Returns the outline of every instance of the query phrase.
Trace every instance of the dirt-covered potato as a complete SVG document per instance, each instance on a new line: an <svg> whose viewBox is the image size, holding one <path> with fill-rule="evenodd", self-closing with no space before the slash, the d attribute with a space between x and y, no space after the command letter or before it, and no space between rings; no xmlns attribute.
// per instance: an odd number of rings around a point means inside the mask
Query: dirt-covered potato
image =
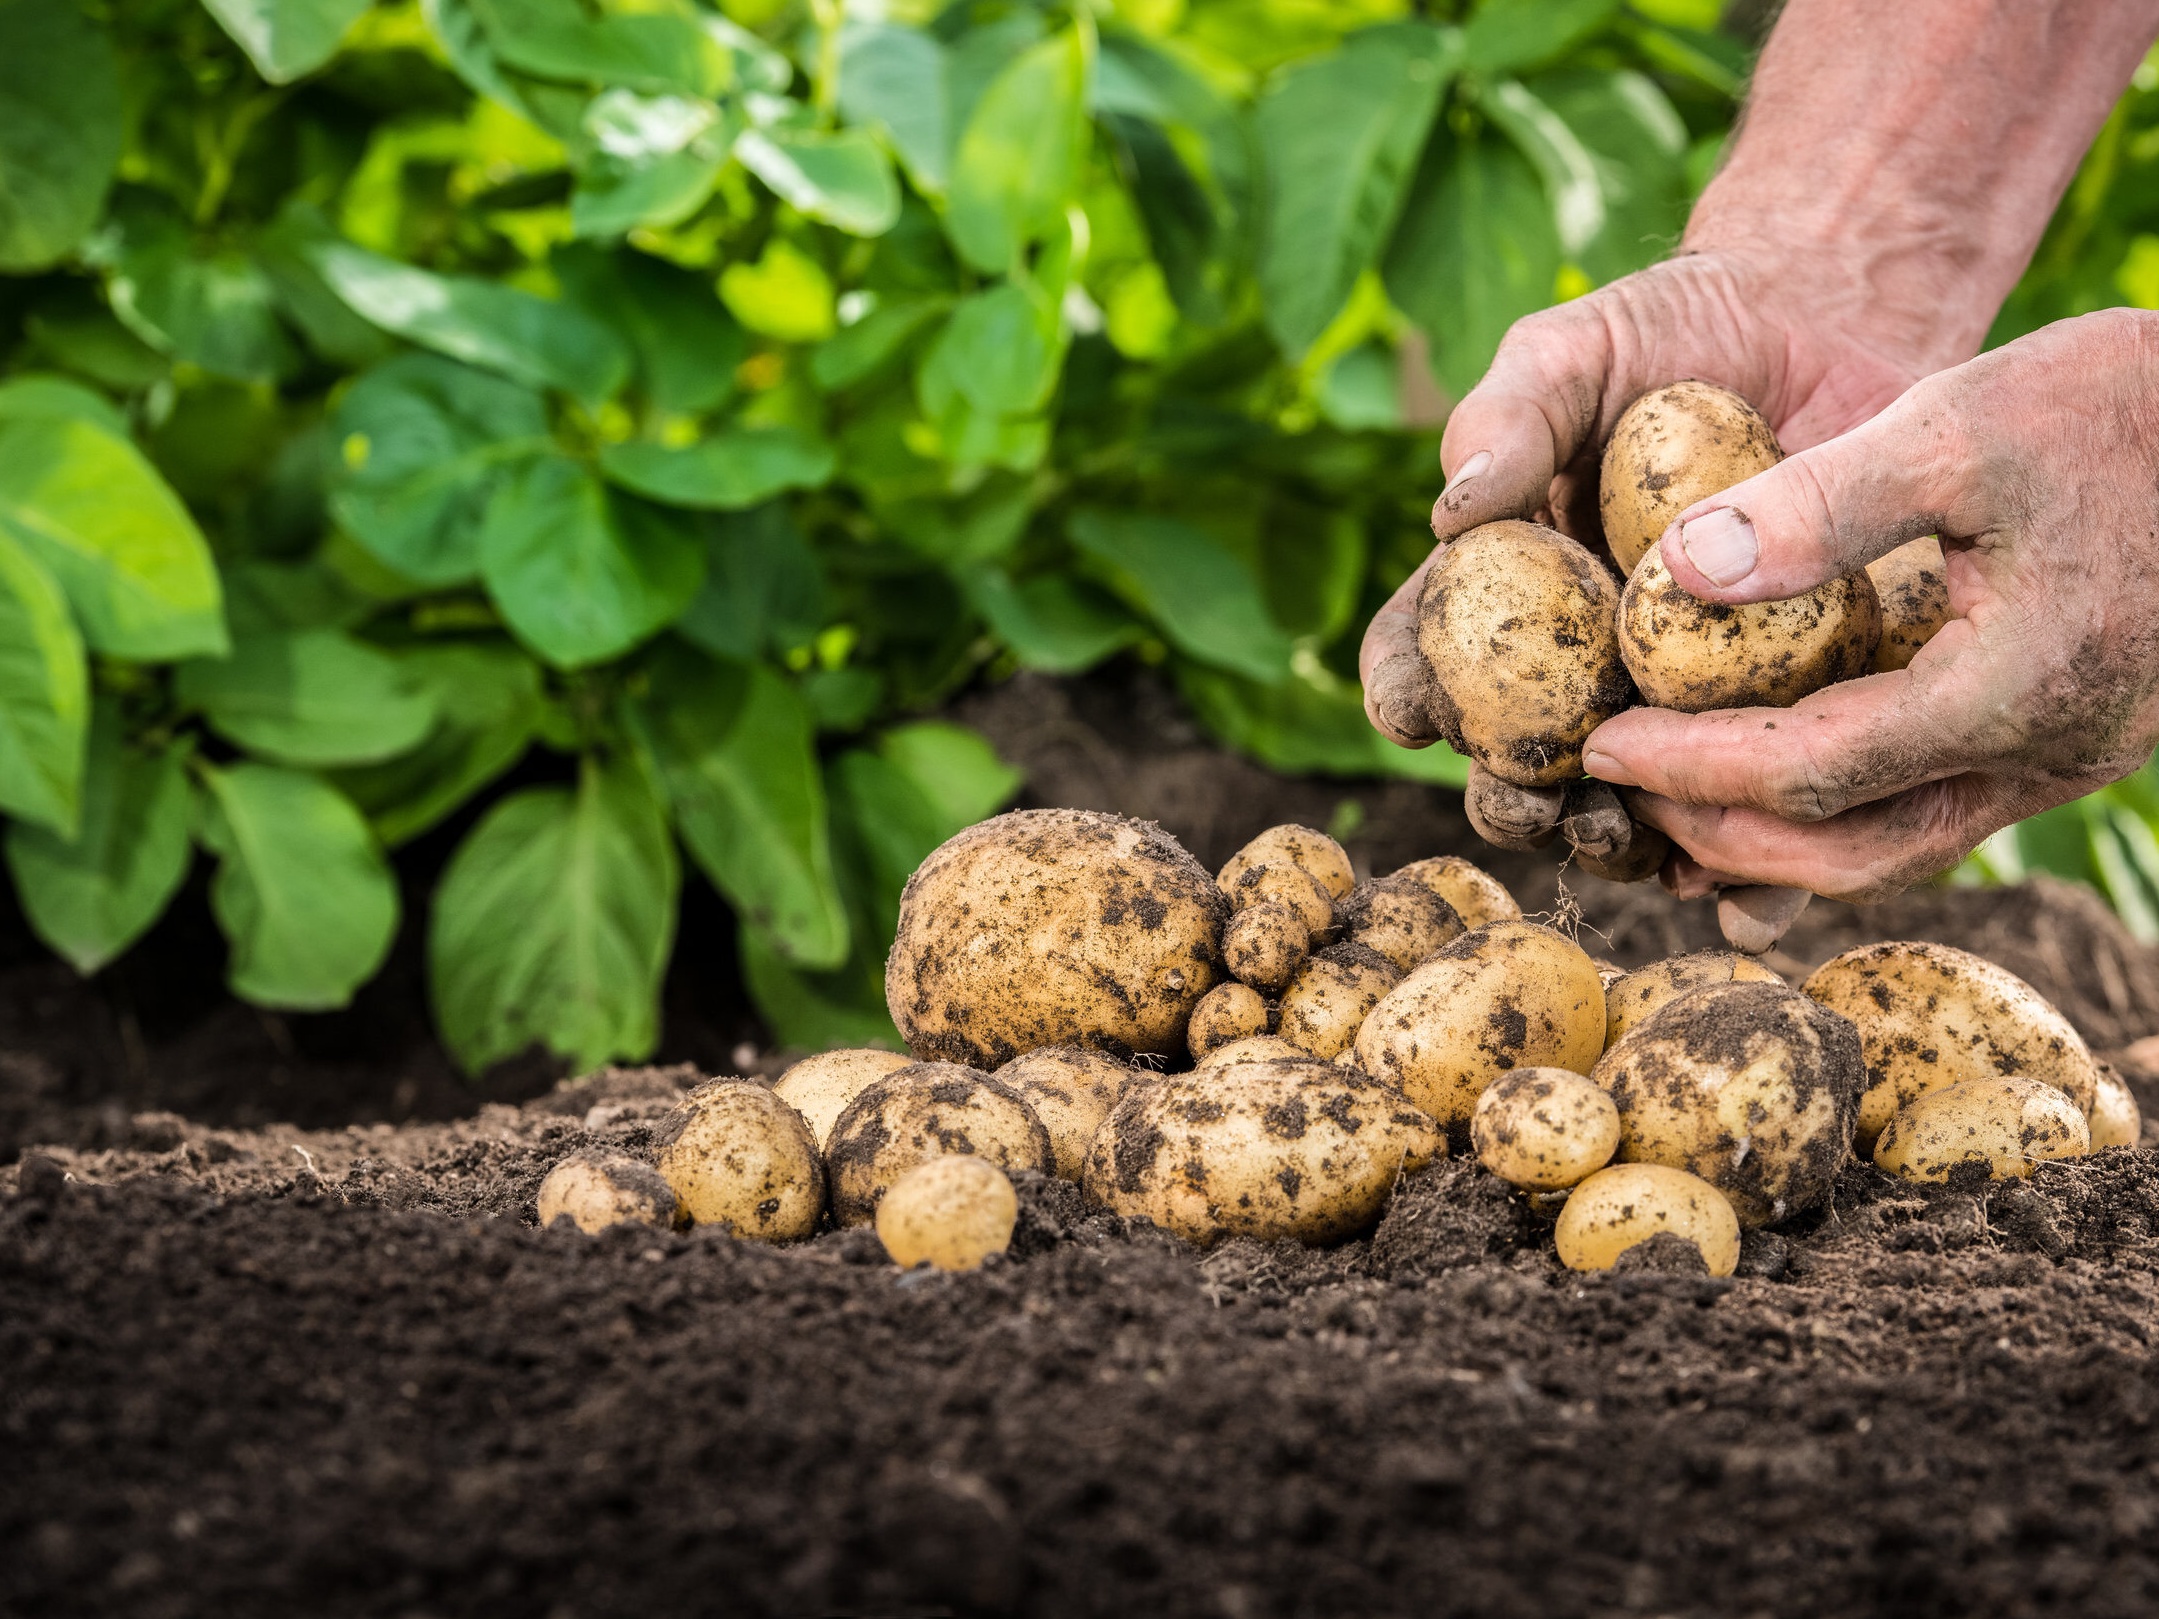
<svg viewBox="0 0 2159 1619"><path fill-rule="evenodd" d="M1080 1044L1123 1053L1179 1054L1191 1009L1220 978L1220 935L1229 907L1213 878L1158 826L1103 813L1057 809L1014 811L964 830L931 854L907 882L885 979L889 1013L916 1056L991 1068L1037 1046Z"/></svg>
<svg viewBox="0 0 2159 1619"><path fill-rule="evenodd" d="M979 1071L954 1064L926 1062L900 1069L872 1084L840 1115L826 1155L835 1221L842 1225L859 1225L871 1219L885 1192L907 1171L940 1155L977 1155L1006 1170L1054 1171L1054 1155L1048 1131L1028 1103L1007 1085Z"/></svg>
<svg viewBox="0 0 2159 1619"><path fill-rule="evenodd" d="M823 1210L827 1184L817 1145L803 1117L769 1087L754 1080L736 1078L711 1081L694 1088L655 1131L656 1169L677 1196L682 1213L696 1223L726 1225L739 1237L768 1241L789 1241L812 1235Z"/></svg>
<svg viewBox="0 0 2159 1619"><path fill-rule="evenodd" d="M1525 787L1506 781L1474 759L1469 764L1463 798L1463 811L1473 830L1486 843L1509 852L1531 852L1548 846L1558 835L1565 804L1565 789L1559 786Z"/></svg>
<svg viewBox="0 0 2159 1619"><path fill-rule="evenodd" d="M2091 1150L2091 1132L2084 1116L2064 1093L2053 1086L2018 1075L1991 1075L1928 1091L1897 1110L1875 1144L1873 1158L1878 1168L1912 1181L1945 1182L1961 1164L1985 1164L1991 1179L2027 1178L2039 1161L2078 1157Z"/></svg>
<svg viewBox="0 0 2159 1619"><path fill-rule="evenodd" d="M1515 1068L1494 1081L1479 1097L1471 1115L1471 1140L1480 1162L1491 1174L1530 1192L1570 1188L1609 1162L1620 1141L1619 1114L1609 1095L1584 1075L1555 1067Z"/></svg>
<svg viewBox="0 0 2159 1619"><path fill-rule="evenodd" d="M2097 1078L2094 1102L2087 1116L2092 1151L2119 1146L2135 1147L2141 1143L2141 1112L2135 1097L2118 1073L2109 1064L2097 1064Z"/></svg>
<svg viewBox="0 0 2159 1619"><path fill-rule="evenodd" d="M1007 1175L983 1158L969 1155L944 1155L921 1164L898 1177L878 1205L874 1221L877 1234L891 1259L905 1269L926 1262L943 1271L963 1271L977 1269L989 1255L1008 1251L1019 1208L1015 1191Z"/></svg>
<svg viewBox="0 0 2159 1619"><path fill-rule="evenodd" d="M1559 830L1572 849L1575 867L1602 880L1626 883L1643 881L1657 873L1670 851L1670 840L1659 830L1635 819L1611 785L1587 780L1568 784L1564 792Z"/></svg>
<svg viewBox="0 0 2159 1619"><path fill-rule="evenodd" d="M1581 775L1581 745L1597 724L1629 705L1635 697L1619 652L1616 630L1619 584L1599 560L1573 540L1538 524L1509 520L1479 526L1446 546L1428 574L1419 602L1418 645L1438 686L1459 715L1460 747L1495 776L1523 787L1551 786Z"/></svg>
<svg viewBox="0 0 2159 1619"><path fill-rule="evenodd" d="M2064 1091L2084 1114L2096 1098L2097 1069L2088 1047L2065 1017L2024 981L1982 957L1943 944L1911 941L1875 943L1849 951L1818 967L1802 987L1805 993L1856 1023L1864 1043L1867 1073L1857 1121L1857 1145L1866 1152L1897 1110L1924 1093L1972 1079L2009 1074L2036 1079Z"/></svg>
<svg viewBox="0 0 2159 1619"><path fill-rule="evenodd" d="M915 1061L910 1055L873 1048L858 1048L831 1051L808 1057L790 1066L773 1085L773 1091L802 1114L821 1152L840 1113L869 1083Z"/></svg>
<svg viewBox="0 0 2159 1619"><path fill-rule="evenodd" d="M1259 993L1243 983L1231 982L1215 986L1195 1007L1187 1032L1189 1050L1196 1061L1205 1062L1211 1052L1248 1037L1266 1035L1273 1019L1268 1004Z"/></svg>
<svg viewBox="0 0 2159 1619"><path fill-rule="evenodd" d="M1628 973L1607 986L1605 1046L1612 1047L1632 1028L1681 995L1705 986L1735 982L1756 982L1783 985L1784 979L1751 957L1728 951L1703 950L1662 960Z"/></svg>
<svg viewBox="0 0 2159 1619"><path fill-rule="evenodd" d="M1881 604L1884 630L1872 664L1876 673L1906 669L1920 648L1948 621L1951 611L1944 559L1938 536L1924 536L1892 551L1866 567Z"/></svg>
<svg viewBox="0 0 2159 1619"><path fill-rule="evenodd" d="M1696 1245L1711 1276L1729 1276L1736 1270L1740 1249L1740 1225L1730 1202L1716 1187L1685 1171L1651 1163L1623 1163L1595 1172L1573 1188L1559 1216L1555 1234L1559 1258L1568 1268L1580 1271L1609 1270L1625 1251L1665 1231Z"/></svg>
<svg viewBox="0 0 2159 1619"><path fill-rule="evenodd" d="M1368 1012L1401 980L1401 971L1385 958L1362 944L1347 943L1322 950L1305 964L1280 998L1276 1034L1312 1056L1330 1059L1352 1042Z"/></svg>
<svg viewBox="0 0 2159 1619"><path fill-rule="evenodd" d="M543 1228L564 1217L588 1235L616 1224L638 1224L667 1229L679 1223L681 1212L675 1190L650 1166L617 1154L577 1152L558 1162L541 1182L536 1194L536 1212Z"/></svg>
<svg viewBox="0 0 2159 1619"><path fill-rule="evenodd" d="M1283 861L1248 866L1225 892L1236 912L1276 903L1291 911L1303 925L1312 941L1320 941L1334 925L1334 901L1322 881L1303 868Z"/></svg>
<svg viewBox="0 0 2159 1619"><path fill-rule="evenodd" d="M1551 929L1524 920L1487 924L1464 934L1406 977L1375 1006L1358 1031L1355 1046L1359 1066L1375 1078L1394 1085L1451 1131L1466 1129L1478 1097L1500 1074L1523 1067L1555 1067L1586 1073L1602 1051L1606 1016L1602 984L1596 967L1577 944Z"/></svg>
<svg viewBox="0 0 2159 1619"><path fill-rule="evenodd" d="M1225 891L1232 891L1244 872L1256 865L1286 863L1300 867L1318 880L1331 898L1340 898L1349 892L1356 880L1351 861L1340 844L1323 832L1292 823L1274 826L1254 837L1226 862L1217 877Z"/></svg>
<svg viewBox="0 0 2159 1619"><path fill-rule="evenodd" d="M1635 400L1621 416L1603 454L1599 491L1600 518L1607 544L1622 571L1630 574L1683 510L1777 464L1783 456L1769 423L1740 395L1711 383L1689 380L1658 389Z"/></svg>
<svg viewBox="0 0 2159 1619"><path fill-rule="evenodd" d="M1213 1050L1200 1060L1196 1071L1232 1066L1239 1063L1281 1060L1310 1060L1310 1053L1277 1035L1259 1034L1235 1040Z"/></svg>
<svg viewBox="0 0 2159 1619"><path fill-rule="evenodd" d="M1611 1095L1621 1119L1620 1160L1680 1168L1707 1180L1725 1194L1743 1223L1763 1226L1821 1202L1852 1153L1853 1124L1864 1074L1860 1037L1851 1022L1783 984L1728 982L1689 990L1654 1013L1600 1059L1590 1076Z"/></svg>
<svg viewBox="0 0 2159 1619"><path fill-rule="evenodd" d="M1429 888L1413 880L1391 877L1358 884L1338 908L1338 921L1350 941L1374 950L1406 973L1467 930L1455 909Z"/></svg>
<svg viewBox="0 0 2159 1619"><path fill-rule="evenodd" d="M1091 1137L1130 1083L1141 1076L1138 1070L1102 1053L1075 1047L1055 1047L1026 1053L996 1071L991 1077L1005 1084L1031 1107L1049 1134L1056 1175L1077 1181Z"/></svg>
<svg viewBox="0 0 2159 1619"><path fill-rule="evenodd" d="M1474 929L1495 921L1518 920L1522 914L1519 904L1501 882L1468 860L1453 856L1438 856L1415 861L1391 874L1393 878L1411 880L1432 890L1455 910L1466 928Z"/></svg>
<svg viewBox="0 0 2159 1619"><path fill-rule="evenodd" d="M1223 932L1223 958L1228 972L1242 984L1271 992L1280 991L1295 975L1309 955L1313 935L1302 918L1286 904L1270 900L1238 910Z"/></svg>
<svg viewBox="0 0 2159 1619"><path fill-rule="evenodd" d="M1628 582L1618 616L1618 640L1626 667L1645 702L1661 708L1691 712L1758 706L1787 707L1824 686L1869 673L1880 637L1883 617L1873 585L1864 573L1847 576L1790 599L1735 606L1698 599L1674 581L1660 549L1643 558Z"/></svg>
<svg viewBox="0 0 2159 1619"><path fill-rule="evenodd" d="M1230 1070L1204 1069L1129 1091L1094 1139L1083 1185L1093 1199L1126 1217L1143 1215L1192 1242L1204 1244L1229 1236L1321 1242L1351 1235L1371 1225L1399 1176L1445 1153L1444 1141L1434 1124L1396 1091L1350 1069L1308 1059L1239 1064Z"/></svg>

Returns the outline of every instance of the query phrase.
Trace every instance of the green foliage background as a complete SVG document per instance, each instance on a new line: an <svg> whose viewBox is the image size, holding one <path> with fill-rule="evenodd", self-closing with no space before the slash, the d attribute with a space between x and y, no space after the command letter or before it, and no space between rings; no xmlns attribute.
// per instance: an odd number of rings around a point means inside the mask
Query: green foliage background
<svg viewBox="0 0 2159 1619"><path fill-rule="evenodd" d="M924 715L968 681L1136 656L1162 664L1216 734L1279 769L1459 781L1460 760L1382 745L1359 715L1353 657L1365 615L1422 555L1445 402L1471 385L1511 320L1660 257L1721 148L1749 51L1717 0L1119 0L726 0L0 0L0 791L8 867L31 925L81 972L96 971L154 923L201 854L237 993L272 1008L336 1007L379 968L400 920L389 853L470 805L480 810L429 903L429 973L441 1033L472 1068L540 1042L579 1066L650 1052L682 881L710 881L738 915L747 988L782 1041L889 1037L879 981L902 879L937 841L1009 800L1017 779L978 735ZM2159 99L2141 79L2100 142L2003 331L2121 298L2159 304ZM2159 933L2158 789L2134 784L1994 844L1974 873L2045 861L2100 880L2139 927Z"/></svg>

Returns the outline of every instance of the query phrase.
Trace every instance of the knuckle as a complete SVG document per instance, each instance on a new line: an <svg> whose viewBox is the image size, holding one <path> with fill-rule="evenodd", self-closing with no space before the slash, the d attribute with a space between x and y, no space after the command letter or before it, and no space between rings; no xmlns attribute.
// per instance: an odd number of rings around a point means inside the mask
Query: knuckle
<svg viewBox="0 0 2159 1619"><path fill-rule="evenodd" d="M1850 798L1845 784L1823 762L1813 741L1802 738L1788 757L1775 767L1764 782L1763 807L1783 820L1809 824L1824 821L1846 808Z"/></svg>

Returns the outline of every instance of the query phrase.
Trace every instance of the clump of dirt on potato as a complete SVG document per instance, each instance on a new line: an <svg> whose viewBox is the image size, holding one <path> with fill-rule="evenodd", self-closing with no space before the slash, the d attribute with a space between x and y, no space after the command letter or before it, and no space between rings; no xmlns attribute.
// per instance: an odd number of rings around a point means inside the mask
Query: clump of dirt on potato
<svg viewBox="0 0 2159 1619"><path fill-rule="evenodd" d="M979 1155L1003 1170L1052 1172L1055 1161L1050 1133L1019 1092L987 1074L954 1063L922 1062L895 1071L866 1088L837 1121L826 1156L835 1222L843 1226L868 1223L885 1193L907 1171L940 1155Z"/></svg>
<svg viewBox="0 0 2159 1619"><path fill-rule="evenodd" d="M1606 984L1607 1007L1606 1048L1613 1046L1630 1030L1681 995L1705 986L1734 982L1785 983L1782 977L1754 958L1732 951L1704 950L1655 962Z"/></svg>
<svg viewBox="0 0 2159 1619"><path fill-rule="evenodd" d="M1635 400L1619 418L1601 459L1599 513L1606 543L1623 574L1631 574L1682 511L1778 464L1784 455L1767 420L1743 396L1706 381L1686 380L1650 392Z"/></svg>
<svg viewBox="0 0 2159 1619"><path fill-rule="evenodd" d="M1454 908L1427 886L1399 875L1360 883L1337 906L1338 922L1350 941L1378 952L1404 973L1414 968L1465 931L1465 924Z"/></svg>

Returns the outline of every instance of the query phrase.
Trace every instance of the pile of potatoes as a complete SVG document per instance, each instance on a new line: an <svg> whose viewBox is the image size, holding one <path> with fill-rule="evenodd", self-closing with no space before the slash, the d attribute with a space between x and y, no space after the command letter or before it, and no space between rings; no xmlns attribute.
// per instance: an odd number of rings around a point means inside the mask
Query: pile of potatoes
<svg viewBox="0 0 2159 1619"><path fill-rule="evenodd" d="M1339 844L1307 827L1270 828L1211 876L1159 828L1089 811L1018 811L968 829L931 856L907 886L887 973L888 1007L910 1051L840 1050L799 1061L774 1084L724 1078L694 1089L656 1133L651 1164L573 1154L540 1187L541 1221L725 1224L739 1236L778 1242L871 1223L897 1262L968 1270L1009 1246L1019 1215L1013 1177L1027 1171L1077 1182L1093 1203L1204 1245L1231 1236L1328 1242L1370 1228L1404 1173L1464 1149L1550 1216L1563 1262L1593 1270L1662 1233L1692 1243L1714 1275L1736 1266L1742 1229L1772 1225L1820 1204L1855 1151L1912 1180L2028 1175L2036 1162L2137 1140L2136 1104L2055 1009L2019 980L1983 959L1933 943L1872 944L1829 961L1797 989L1747 955L1703 951L1625 972L1532 920L1490 875L1451 857L1360 880Z"/></svg>

